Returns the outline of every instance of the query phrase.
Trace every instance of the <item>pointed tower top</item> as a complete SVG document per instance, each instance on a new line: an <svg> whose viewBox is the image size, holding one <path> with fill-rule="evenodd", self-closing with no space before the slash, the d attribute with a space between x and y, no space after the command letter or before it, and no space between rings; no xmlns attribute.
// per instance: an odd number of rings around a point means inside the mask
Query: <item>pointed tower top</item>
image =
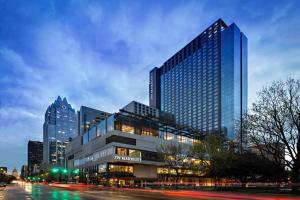
<svg viewBox="0 0 300 200"><path fill-rule="evenodd" d="M60 94L57 99L58 101L62 101L61 96L60 98Z"/></svg>
<svg viewBox="0 0 300 200"><path fill-rule="evenodd" d="M64 96L63 101L63 102L67 104L68 103L66 98Z"/></svg>

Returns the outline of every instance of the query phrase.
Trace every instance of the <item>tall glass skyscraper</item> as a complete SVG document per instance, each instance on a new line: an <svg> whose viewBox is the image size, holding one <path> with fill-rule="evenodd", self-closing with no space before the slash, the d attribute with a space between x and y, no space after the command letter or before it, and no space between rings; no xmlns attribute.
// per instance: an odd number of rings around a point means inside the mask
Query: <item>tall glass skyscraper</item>
<svg viewBox="0 0 300 200"><path fill-rule="evenodd" d="M64 166L65 162L65 147L70 138L74 138L77 134L77 130L76 113L75 111L67 101L65 97L63 101L59 95L54 103L49 106L46 111L45 116L45 121L43 127L43 162L47 164L58 166Z"/></svg>
<svg viewBox="0 0 300 200"><path fill-rule="evenodd" d="M234 23L228 26L220 19L219 19L169 59L159 68L156 67L150 71L149 98L149 102L150 106L172 113L176 116L176 123L198 129L208 133L212 131L221 131L226 134L229 139L235 139L235 123L241 120L242 114L247 111L247 38Z"/></svg>

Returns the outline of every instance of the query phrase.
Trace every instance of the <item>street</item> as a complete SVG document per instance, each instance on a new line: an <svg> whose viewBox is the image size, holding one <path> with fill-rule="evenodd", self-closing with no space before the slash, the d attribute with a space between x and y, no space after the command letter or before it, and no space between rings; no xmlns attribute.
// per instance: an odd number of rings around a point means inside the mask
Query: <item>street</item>
<svg viewBox="0 0 300 200"><path fill-rule="evenodd" d="M113 189L89 187L71 187L68 185L61 185L51 186L47 185L18 182L10 185L5 188L0 188L0 200L25 200L29 199L38 200L92 200L96 199L107 200L116 200L120 199L125 200L136 200L140 199L147 200L165 200L202 199L237 199L252 199L257 200L262 199L271 200L276 199L289 200L300 199L295 197L282 195L263 195L259 194L251 195L250 194L214 192L192 191L187 191L153 190L131 189Z"/></svg>
<svg viewBox="0 0 300 200"><path fill-rule="evenodd" d="M20 200L24 199L45 200L91 200L95 199L108 200L118 199L127 200L133 200L142 199L147 200L154 199L187 199L183 198L162 196L161 193L152 192L154 193L139 192L116 190L113 191L109 190L99 190L87 189L81 190L65 189L53 187L45 185L35 184L20 182L21 183L11 185L7 187L3 190L2 188L0 191L0 199L9 200Z"/></svg>

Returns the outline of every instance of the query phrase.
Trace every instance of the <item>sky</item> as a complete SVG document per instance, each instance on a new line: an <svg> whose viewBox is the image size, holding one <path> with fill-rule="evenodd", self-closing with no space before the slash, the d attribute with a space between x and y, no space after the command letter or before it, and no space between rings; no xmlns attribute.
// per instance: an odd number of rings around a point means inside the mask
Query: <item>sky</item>
<svg viewBox="0 0 300 200"><path fill-rule="evenodd" d="M289 77L300 78L300 1L294 0L277 1L251 0L214 1L210 0L193 1L159 0L144 1L140 0L101 1L83 0L34 0L0 0L0 166L8 166L10 172L15 166L20 171L22 165L27 163L27 146L28 140L42 140L44 114L47 108L58 96L66 97L69 103L77 110L83 105L109 112L115 112L132 100L136 100L148 104L148 81L149 71L155 66L159 67L170 57L220 17L229 25L234 22L238 25L248 38L248 71L249 107L257 98L257 93L261 88L270 84L275 80L283 80Z"/></svg>

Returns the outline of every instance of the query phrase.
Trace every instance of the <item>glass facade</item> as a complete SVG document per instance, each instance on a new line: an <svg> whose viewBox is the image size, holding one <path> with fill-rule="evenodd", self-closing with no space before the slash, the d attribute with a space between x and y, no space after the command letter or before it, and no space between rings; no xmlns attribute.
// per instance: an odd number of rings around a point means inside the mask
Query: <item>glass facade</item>
<svg viewBox="0 0 300 200"><path fill-rule="evenodd" d="M222 122L221 126L226 130L227 134L230 139L235 139L235 128L237 121L240 121L242 116L243 112L247 112L247 39L244 34L240 32L239 28L235 24L231 24L227 29L222 32L221 59L221 114Z"/></svg>
<svg viewBox="0 0 300 200"><path fill-rule="evenodd" d="M64 166L64 156L65 146L69 139L75 137L77 133L77 126L76 115L75 111L67 101L65 97L62 101L61 97L58 97L56 101L50 106L48 108L45 114L45 121L43 127L43 162L48 164L52 164L60 166Z"/></svg>
<svg viewBox="0 0 300 200"><path fill-rule="evenodd" d="M105 112L95 109L84 106L81 106L80 110L78 113L78 130L78 135L82 135L93 127L108 116L110 115L109 113Z"/></svg>
<svg viewBox="0 0 300 200"><path fill-rule="evenodd" d="M42 164L43 158L43 143L38 141L29 141L28 144L28 165L27 163L28 169L28 173L31 174L32 174L39 172L35 170L35 168L39 169L40 165Z"/></svg>
<svg viewBox="0 0 300 200"><path fill-rule="evenodd" d="M149 98L150 106L155 107L164 111L174 114L176 118L176 123L206 132L224 131L231 140L234 134L233 125L235 119L240 119L241 108L246 111L247 109L247 38L243 35L234 23L228 27L222 20L218 20L192 41L168 60L159 68L154 68L150 73L150 93Z"/></svg>
<svg viewBox="0 0 300 200"><path fill-rule="evenodd" d="M166 124L156 120L146 118L142 119L137 115L131 115L119 113L116 113L103 120L97 125L82 135L82 145L88 144L91 141L98 137L100 137L106 134L111 131L116 130L120 131L124 133L142 135L154 137L159 137L166 140L171 140L183 143L189 144L193 144L199 141L202 137L197 130L188 129L183 127L182 126L178 127L174 124Z"/></svg>

